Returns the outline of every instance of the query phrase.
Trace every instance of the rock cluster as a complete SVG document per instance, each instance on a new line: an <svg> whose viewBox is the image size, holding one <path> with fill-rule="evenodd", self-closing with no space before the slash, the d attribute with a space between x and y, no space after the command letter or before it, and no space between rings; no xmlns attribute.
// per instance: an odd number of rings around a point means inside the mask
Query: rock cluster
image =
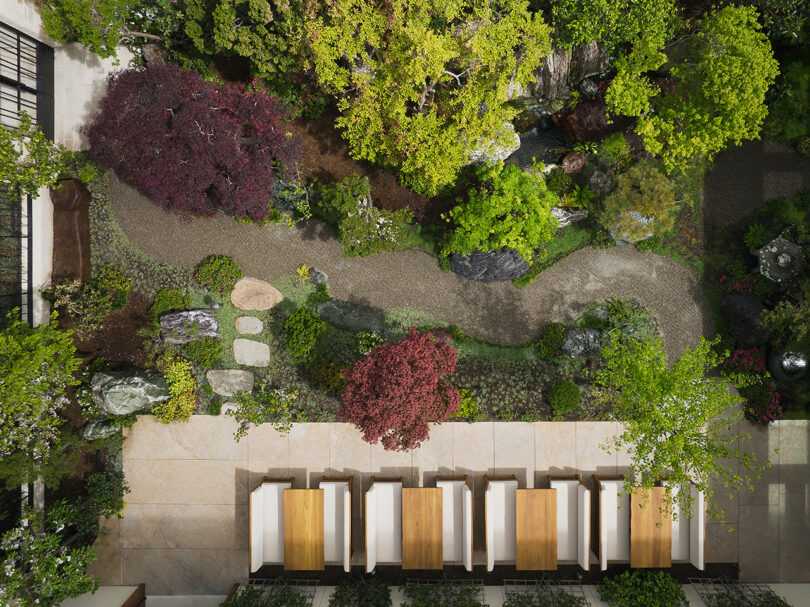
<svg viewBox="0 0 810 607"><path fill-rule="evenodd" d="M523 275L528 271L530 265L512 248L503 248L496 250L486 251L474 250L470 254L464 255L454 253L449 256L451 270L462 277L483 282L497 282L510 281Z"/></svg>

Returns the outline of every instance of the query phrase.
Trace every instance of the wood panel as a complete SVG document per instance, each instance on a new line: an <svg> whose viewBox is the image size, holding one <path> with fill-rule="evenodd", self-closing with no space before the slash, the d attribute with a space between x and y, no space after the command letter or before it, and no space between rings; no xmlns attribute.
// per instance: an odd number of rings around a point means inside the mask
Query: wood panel
<svg viewBox="0 0 810 607"><path fill-rule="evenodd" d="M516 570L555 570L557 566L557 506L556 489L518 489L516 496Z"/></svg>
<svg viewBox="0 0 810 607"><path fill-rule="evenodd" d="M661 510L665 493L665 487L654 487L650 489L634 488L631 497L630 560L631 567L638 568L667 568L671 566L671 519L669 514L664 514Z"/></svg>
<svg viewBox="0 0 810 607"><path fill-rule="evenodd" d="M284 570L324 570L324 491L320 489L284 489Z"/></svg>
<svg viewBox="0 0 810 607"><path fill-rule="evenodd" d="M402 493L402 569L443 569L443 488L403 488Z"/></svg>

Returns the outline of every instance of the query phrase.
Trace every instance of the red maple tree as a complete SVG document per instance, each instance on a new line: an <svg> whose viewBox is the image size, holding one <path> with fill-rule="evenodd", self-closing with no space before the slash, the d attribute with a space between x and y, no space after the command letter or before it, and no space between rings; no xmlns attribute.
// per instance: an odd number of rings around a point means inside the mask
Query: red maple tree
<svg viewBox="0 0 810 607"><path fill-rule="evenodd" d="M457 362L456 349L435 341L431 333L421 333L412 326L407 337L400 342L378 346L344 373L346 384L341 394L341 417L359 427L363 432L364 441L375 443L380 440L386 450L409 450L417 447L430 436L427 422L443 422L459 409L460 397L458 390L442 377L454 372Z"/></svg>
<svg viewBox="0 0 810 607"><path fill-rule="evenodd" d="M174 66L151 65L147 68L118 71L109 75L107 92L99 104L100 109L86 130L90 145L90 155L98 164L113 171L149 199L164 208L193 216L212 216L220 212L257 220L267 217L275 179L274 165L286 172L300 157L302 146L300 139L289 136L283 120L289 110L284 104L262 91L245 92L234 85L221 86L203 79L199 73Z"/></svg>

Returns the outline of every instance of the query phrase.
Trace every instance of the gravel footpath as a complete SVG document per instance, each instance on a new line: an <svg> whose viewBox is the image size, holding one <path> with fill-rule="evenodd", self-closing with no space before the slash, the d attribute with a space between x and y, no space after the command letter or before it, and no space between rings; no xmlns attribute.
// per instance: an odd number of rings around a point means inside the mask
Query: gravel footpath
<svg viewBox="0 0 810 607"><path fill-rule="evenodd" d="M607 296L633 297L651 308L658 318L669 358L676 357L688 346L694 346L701 334L711 335L711 314L696 280L690 272L671 259L650 254L640 254L632 247L617 247L606 250L588 248L575 253L541 274L531 286L519 289L508 283L484 284L463 279L452 273L442 271L433 257L419 252L383 253L364 258L342 259L342 248L330 227L316 220L293 230L277 225L265 227L241 224L225 217L184 221L154 205L111 175L110 197L114 215L133 244L160 262L192 267L207 255L214 253L234 256L246 275L270 281L293 273L304 262L328 273L330 294L334 297L381 308L410 307L421 309L462 328L467 333L500 344L520 344L536 338L545 323L567 320L577 315L590 301Z"/></svg>

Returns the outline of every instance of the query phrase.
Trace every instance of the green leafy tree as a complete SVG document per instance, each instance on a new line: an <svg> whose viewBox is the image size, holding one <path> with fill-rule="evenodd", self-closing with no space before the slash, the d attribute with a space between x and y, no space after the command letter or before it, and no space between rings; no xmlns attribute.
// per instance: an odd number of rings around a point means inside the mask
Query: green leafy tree
<svg viewBox="0 0 810 607"><path fill-rule="evenodd" d="M86 567L95 560L95 549L90 546L66 546L65 532L76 510L63 504L52 509L44 517L32 511L22 518L18 526L6 532L0 541L0 551L3 555L0 565L0 604L24 607L50 607L58 605L64 600L98 589L98 580L86 573Z"/></svg>
<svg viewBox="0 0 810 607"><path fill-rule="evenodd" d="M709 515L723 521L723 513L714 498L715 479L730 492L752 487L749 472L755 477L762 468L753 454L742 452L735 446L739 438L749 438L733 429L742 418L742 399L723 378L708 375L721 365L726 356L715 353L712 348L719 340L709 341L702 339L695 349L686 349L680 358L669 367L661 342L614 339L603 349L604 365L596 374L595 395L599 401L613 405L614 416L624 424L624 431L605 446L609 450L627 449L632 457L628 484L649 489L661 478L667 478L675 485L693 484L704 493ZM692 510L693 500L687 490L665 496L665 508L675 501L687 513Z"/></svg>
<svg viewBox="0 0 810 607"><path fill-rule="evenodd" d="M297 71L302 63L301 42L303 31L303 4L301 0L187 0L185 4L185 18L184 31L199 52L206 56L219 54L242 57L249 60L252 70L256 74Z"/></svg>
<svg viewBox="0 0 810 607"><path fill-rule="evenodd" d="M19 189L21 195L37 196L38 190L42 187L54 187L60 174L69 169L70 153L61 146L49 140L26 112L20 114L20 123L17 129L0 128L0 183L12 192Z"/></svg>
<svg viewBox="0 0 810 607"><path fill-rule="evenodd" d="M538 165L531 171L523 171L518 166L500 164L478 167L476 174L482 185L469 191L467 202L452 209L445 218L456 226L444 243L444 253L468 253L475 249L487 250L511 247L527 260L531 260L535 250L552 239L558 224L550 210L559 201L557 196L547 189L542 173L542 166Z"/></svg>
<svg viewBox="0 0 810 607"><path fill-rule="evenodd" d="M674 227L674 215L677 209L674 187L671 181L650 163L643 162L635 165L619 176L617 188L606 198L603 209L599 217L600 222L606 229L611 230L615 237L632 242L638 241L654 235L660 236Z"/></svg>
<svg viewBox="0 0 810 607"><path fill-rule="evenodd" d="M484 143L491 150L510 140L513 134L504 126L517 112L505 104L510 81L527 84L534 69L550 51L549 30L538 14L530 12L526 0L501 0L494 5L465 0L448 3L442 0L376 2L372 0L337 0L327 4L311 3L306 30L318 82L325 91L338 97L341 114L336 124L343 129L354 157L399 168L401 181L419 193L432 194L455 180L458 169L468 162L470 151Z"/></svg>
<svg viewBox="0 0 810 607"><path fill-rule="evenodd" d="M667 172L677 168L684 170L697 159L708 160L727 146L758 137L761 125L767 113L764 96L778 73L778 66L767 38L760 30L756 11L750 7L728 6L703 18L696 33L684 40L684 60L672 67L671 74L678 83L674 91L654 98L652 106L654 111L641 117L637 129L650 153L662 156Z"/></svg>
<svg viewBox="0 0 810 607"><path fill-rule="evenodd" d="M76 356L71 331L61 331L57 328L56 315L52 315L50 323L33 328L21 321L18 310L8 314L6 328L0 331L0 379L0 457L5 457L17 451L25 452L35 459L44 459L53 447L59 444L59 427L65 422L57 413L68 403L65 393L67 387L79 384L72 374L78 369L81 361Z"/></svg>

